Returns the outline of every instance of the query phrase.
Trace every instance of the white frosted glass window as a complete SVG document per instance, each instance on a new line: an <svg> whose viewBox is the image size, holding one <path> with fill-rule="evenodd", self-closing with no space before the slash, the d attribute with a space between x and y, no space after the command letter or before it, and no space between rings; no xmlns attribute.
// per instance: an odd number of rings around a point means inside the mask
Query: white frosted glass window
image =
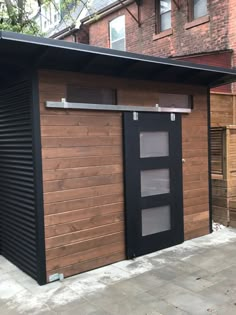
<svg viewBox="0 0 236 315"><path fill-rule="evenodd" d="M167 30L171 28L171 11L169 12L167 12L161 15L161 26L160 24L161 31L163 31Z"/></svg>
<svg viewBox="0 0 236 315"><path fill-rule="evenodd" d="M170 207L168 204L167 206L155 207L156 208L143 209L142 212L142 236L145 236L169 230L171 229L171 218Z"/></svg>
<svg viewBox="0 0 236 315"><path fill-rule="evenodd" d="M203 16L207 15L207 0L194 0L193 14L193 18L196 19Z"/></svg>
<svg viewBox="0 0 236 315"><path fill-rule="evenodd" d="M160 10L159 8L160 14L160 31L164 31L171 28L171 0L160 0L159 4L160 6Z"/></svg>
<svg viewBox="0 0 236 315"><path fill-rule="evenodd" d="M111 21L109 26L110 32L110 48L124 51L126 49L125 40L125 16L123 15Z"/></svg>
<svg viewBox="0 0 236 315"><path fill-rule="evenodd" d="M160 0L160 13L162 14L167 12L171 10L171 0Z"/></svg>
<svg viewBox="0 0 236 315"><path fill-rule="evenodd" d="M169 137L168 132L141 132L140 135L140 156L141 158L152 157L158 157L169 156Z"/></svg>
<svg viewBox="0 0 236 315"><path fill-rule="evenodd" d="M149 170L141 171L141 196L144 197L148 196L157 195L168 193L170 192L170 186L169 169L158 169L156 170Z"/></svg>

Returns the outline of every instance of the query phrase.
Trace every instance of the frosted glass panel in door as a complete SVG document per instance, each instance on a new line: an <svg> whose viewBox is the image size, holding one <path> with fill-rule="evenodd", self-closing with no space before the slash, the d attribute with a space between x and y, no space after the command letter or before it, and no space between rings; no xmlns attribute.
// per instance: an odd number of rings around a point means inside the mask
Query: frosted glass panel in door
<svg viewBox="0 0 236 315"><path fill-rule="evenodd" d="M140 156L141 158L154 157L158 157L169 156L169 137L168 132L162 132L157 131L159 132L141 132L140 135Z"/></svg>
<svg viewBox="0 0 236 315"><path fill-rule="evenodd" d="M152 208L142 210L142 236L145 236L162 232L166 231L171 229L171 222L170 207L171 206L168 205L164 206Z"/></svg>
<svg viewBox="0 0 236 315"><path fill-rule="evenodd" d="M165 194L170 192L170 180L169 169L157 169L153 170L147 170L141 171L141 196L143 197L155 195Z"/></svg>

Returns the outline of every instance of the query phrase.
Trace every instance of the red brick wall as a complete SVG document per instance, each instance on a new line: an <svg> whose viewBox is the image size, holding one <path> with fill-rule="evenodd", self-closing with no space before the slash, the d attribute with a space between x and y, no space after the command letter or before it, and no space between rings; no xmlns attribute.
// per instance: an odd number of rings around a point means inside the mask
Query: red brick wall
<svg viewBox="0 0 236 315"><path fill-rule="evenodd" d="M103 47L109 47L109 21L120 15L126 14L126 39L127 51L138 52L151 55L155 55L168 57L193 54L218 50L223 50L228 48L228 39L227 37L228 27L227 23L228 19L228 12L227 5L228 1L216 0L212 1L208 0L209 4L209 17L210 21L191 28L186 29L188 18L188 8L187 1L181 1L181 6L179 11L172 0L172 24L173 34L159 39L154 40L153 36L155 33L155 15L154 0L143 0L143 4L141 7L141 22L143 26L139 27L132 17L123 8L102 18L91 25L89 30L90 44ZM129 6L130 11L137 17L137 7L134 3ZM236 2L235 0L228 0L232 2Z"/></svg>
<svg viewBox="0 0 236 315"><path fill-rule="evenodd" d="M75 42L75 38L74 35L70 34L71 35L68 35L62 38L64 41L71 42Z"/></svg>
<svg viewBox="0 0 236 315"><path fill-rule="evenodd" d="M189 56L178 58L176 59L181 59L181 60L190 62L198 64L204 64L212 66L219 67L231 68L232 62L232 52L230 51L226 51L224 52L219 52L212 54L207 54L199 55ZM229 93L231 93L231 84L226 84L228 85L223 85L219 87L212 89L212 92Z"/></svg>
<svg viewBox="0 0 236 315"><path fill-rule="evenodd" d="M236 5L235 0L228 0L229 12L229 31L228 29L229 46L230 48L235 51L236 49ZM234 53L233 55L232 66L236 67L236 54ZM236 83L232 84L232 92L235 93L236 93Z"/></svg>
<svg viewBox="0 0 236 315"><path fill-rule="evenodd" d="M78 30L74 30L73 33L62 38L60 38L68 42L77 42L87 44L89 44L89 33L88 28L87 26L83 26Z"/></svg>

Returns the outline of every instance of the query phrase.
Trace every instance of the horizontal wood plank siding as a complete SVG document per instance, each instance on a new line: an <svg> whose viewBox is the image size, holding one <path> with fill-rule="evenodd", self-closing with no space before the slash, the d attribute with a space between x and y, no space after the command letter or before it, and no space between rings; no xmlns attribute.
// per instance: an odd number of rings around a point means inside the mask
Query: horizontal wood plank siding
<svg viewBox="0 0 236 315"><path fill-rule="evenodd" d="M229 125L235 123L235 119L234 115L236 114L234 108L234 100L235 96L231 95L223 94L217 94L211 93L211 99L210 97L211 107L211 126L213 127L217 127Z"/></svg>
<svg viewBox="0 0 236 315"><path fill-rule="evenodd" d="M236 129L234 125L230 125L223 128L223 141L224 145L223 150L223 172L221 176L216 174L212 174L213 210L213 217L214 221L221 223L228 226L235 226L236 219L235 215L236 211L235 205L236 195L236 165L235 161L236 155Z"/></svg>
<svg viewBox="0 0 236 315"><path fill-rule="evenodd" d="M190 238L201 236L209 232L209 199L208 176L208 154L207 121L207 99L206 95L196 95L194 98L194 111L189 115L183 115L182 120L182 137L183 145L182 152L185 162L183 165L183 180L184 202L184 217L185 239L192 239Z"/></svg>
<svg viewBox="0 0 236 315"><path fill-rule="evenodd" d="M40 71L41 134L42 138L44 202L47 272L48 276L57 272L63 273L65 277L124 259L125 254L123 166L122 137L122 118L121 113L94 111L55 109L45 109L45 100L59 101L66 96L66 84L94 85L104 87L117 89L117 98L119 104L152 106L158 103L158 92L170 92L170 87L162 83L158 84L144 81L132 81L85 75L75 73ZM189 93L194 95L194 111L189 115L183 115L183 156L186 160L183 177L184 181L185 232L186 238L203 235L208 232L208 184L207 120L206 89L187 86L182 86L172 84L171 93Z"/></svg>
<svg viewBox="0 0 236 315"><path fill-rule="evenodd" d="M48 275L59 272L67 276L117 261L125 258L124 225L123 169L122 136L122 122L121 113L106 113L82 111L46 110L43 103L49 99L55 99L55 96L65 97L66 80L62 85L55 77L50 84L44 81L45 76L41 76L40 84L41 124L43 168L43 180L45 211L45 230L47 270ZM60 89L56 88L58 82Z"/></svg>

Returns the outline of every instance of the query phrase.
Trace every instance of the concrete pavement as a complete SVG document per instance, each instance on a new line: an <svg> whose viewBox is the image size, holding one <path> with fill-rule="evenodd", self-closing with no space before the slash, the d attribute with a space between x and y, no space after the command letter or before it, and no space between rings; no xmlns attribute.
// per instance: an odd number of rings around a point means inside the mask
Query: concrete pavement
<svg viewBox="0 0 236 315"><path fill-rule="evenodd" d="M38 286L34 281L9 262L0 256L0 315L30 314L107 315L190 315L212 315L236 315L236 229L225 228L210 235L188 241L183 244L129 261L124 261L86 273L66 279L62 282L55 282L42 287Z"/></svg>

